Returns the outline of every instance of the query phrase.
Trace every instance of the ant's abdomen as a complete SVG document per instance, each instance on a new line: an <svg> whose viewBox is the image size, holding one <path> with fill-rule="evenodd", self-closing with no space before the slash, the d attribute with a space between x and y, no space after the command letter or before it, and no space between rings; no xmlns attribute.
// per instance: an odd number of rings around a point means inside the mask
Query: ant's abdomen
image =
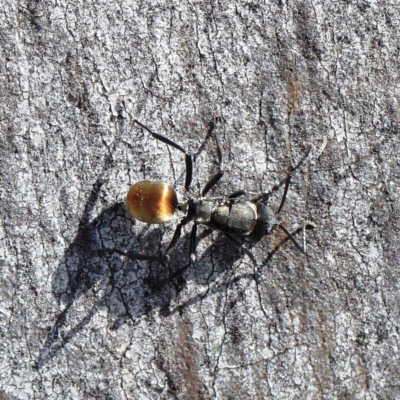
<svg viewBox="0 0 400 400"><path fill-rule="evenodd" d="M173 217L178 205L177 196L175 190L168 185L162 182L156 182L144 180L136 183L128 191L125 203L128 211L132 216L140 221L150 224L161 224L167 222Z"/></svg>

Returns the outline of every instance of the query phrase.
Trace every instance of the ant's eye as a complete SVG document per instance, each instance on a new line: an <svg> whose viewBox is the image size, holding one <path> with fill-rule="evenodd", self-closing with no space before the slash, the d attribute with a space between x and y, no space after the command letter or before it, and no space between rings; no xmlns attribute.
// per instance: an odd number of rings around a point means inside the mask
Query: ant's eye
<svg viewBox="0 0 400 400"><path fill-rule="evenodd" d="M170 220L174 214L178 204L176 193L174 189L165 183L159 182L154 182L145 180L136 183L129 189L125 203L130 214L135 218L143 222L150 224L161 224Z"/></svg>

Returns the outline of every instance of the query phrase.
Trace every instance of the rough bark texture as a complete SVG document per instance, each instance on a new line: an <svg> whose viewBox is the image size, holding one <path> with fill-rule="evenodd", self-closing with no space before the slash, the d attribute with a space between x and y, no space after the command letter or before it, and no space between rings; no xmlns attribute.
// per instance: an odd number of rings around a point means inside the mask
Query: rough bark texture
<svg viewBox="0 0 400 400"><path fill-rule="evenodd" d="M193 1L4 1L0 5L1 90L0 123L1 202L0 249L0 399L400 399L399 306L400 186L399 88L400 8L397 1ZM206 135L208 123L213 120L225 159L225 176L211 194L225 194L240 189L257 191L272 189L312 145L314 157L294 174L282 220L290 231L299 228L305 219L314 221L319 227L307 232L307 258L277 229L252 248L256 263L220 234L199 228L197 266L157 292L152 285L187 263L190 224L167 263L129 260L111 249L161 255L171 239L177 220L162 226L148 226L128 218L122 201L130 184L143 179L161 180L176 187L181 201L185 195L183 188L184 158L180 152L157 141L133 123L134 118L177 142L197 156L192 192L196 194L217 169L216 143ZM282 188L268 202L275 210L279 205ZM323 154L315 156L325 136L328 142Z"/></svg>

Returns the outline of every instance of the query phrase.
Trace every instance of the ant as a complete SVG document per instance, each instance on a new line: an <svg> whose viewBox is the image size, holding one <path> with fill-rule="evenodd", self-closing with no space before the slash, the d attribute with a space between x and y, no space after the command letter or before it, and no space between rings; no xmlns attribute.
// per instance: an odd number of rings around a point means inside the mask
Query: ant
<svg viewBox="0 0 400 400"><path fill-rule="evenodd" d="M214 133L214 123L210 121L208 129L208 136L213 135L216 143L219 165L219 170L205 185L199 198L193 197L190 191L190 186L192 181L193 163L192 155L186 152L181 146L164 136L154 132L138 121L132 121L148 132L156 139L184 153L186 166L185 182L184 186L189 200L179 204L175 190L166 183L144 180L136 183L130 187L125 202L128 212L136 219L149 224L162 224L168 222L178 209L185 214L176 227L173 237L166 250L164 256L158 257L133 253L125 254L134 259L161 261L166 259L170 250L174 248L181 236L182 228L190 222L193 222L189 244L189 263L156 286L161 287L182 275L196 260L196 238L198 225L204 225L214 230L220 231L237 244L255 261L249 249L243 246L235 236L255 234L260 238L264 235L270 233L276 227L280 227L301 253L306 254L302 246L297 242L289 231L281 224L276 215L280 212L285 202L292 174L303 164L310 154L311 146L300 161L285 178L269 192L262 192L250 200L242 199L250 193L239 190L228 195L210 198L206 197L209 191L217 184L224 174L222 153L217 137ZM284 192L277 214L266 204L270 195L282 186L285 183Z"/></svg>

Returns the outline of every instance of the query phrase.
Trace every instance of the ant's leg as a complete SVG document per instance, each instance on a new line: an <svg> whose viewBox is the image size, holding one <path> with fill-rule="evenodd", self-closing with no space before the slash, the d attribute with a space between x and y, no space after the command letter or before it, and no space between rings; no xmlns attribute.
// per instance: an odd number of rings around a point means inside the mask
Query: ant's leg
<svg viewBox="0 0 400 400"><path fill-rule="evenodd" d="M183 226L182 222L178 224L175 230L173 237L166 250L165 255L176 245L178 241L181 236L182 226Z"/></svg>
<svg viewBox="0 0 400 400"><path fill-rule="evenodd" d="M223 158L221 149L218 140L217 136L214 134L214 138L216 143L218 159L219 163L219 170L207 183L201 193L202 197L204 197L209 191L213 186L215 186L222 177L224 173L223 166ZM210 121L209 128L209 134L213 133L214 127L214 123Z"/></svg>
<svg viewBox="0 0 400 400"><path fill-rule="evenodd" d="M309 148L305 154L297 164L296 166L292 168L291 173L290 171L289 176L293 175L294 172L302 166L307 159L308 159L312 148L310 146ZM284 183L286 179L284 180L282 180L281 183L282 184Z"/></svg>
<svg viewBox="0 0 400 400"><path fill-rule="evenodd" d="M176 228L172 239L166 250L165 255L166 256L169 251L173 248L174 248L178 241L181 236L182 228L184 226L189 223L192 219L191 218L186 216L187 217L182 218L182 219Z"/></svg>
<svg viewBox="0 0 400 400"><path fill-rule="evenodd" d="M134 122L144 129L148 131L154 138L161 141L166 144L171 146L179 150L185 154L186 173L185 184L185 188L188 192L189 191L191 182L192 181L193 163L192 156L185 151L182 147L169 139L163 136L152 131L144 125L135 119L132 121Z"/></svg>
<svg viewBox="0 0 400 400"><path fill-rule="evenodd" d="M289 174L286 179L284 193L282 197L281 203L277 212L278 213L280 212L283 207L283 206L285 202L289 186L291 178L291 175Z"/></svg>
<svg viewBox="0 0 400 400"><path fill-rule="evenodd" d="M227 196L229 199L233 199L247 194L246 193L244 190L239 190L235 192L234 192Z"/></svg>
<svg viewBox="0 0 400 400"><path fill-rule="evenodd" d="M276 186L272 189L271 193L278 188L285 182L285 187L283 196L279 208L277 212L278 213L280 212L285 202L291 178L294 172L302 166L304 162L308 159L311 150L311 146L303 157L287 176L285 180L283 180ZM280 224L275 224L278 226L286 233L288 237L303 254L307 256L305 249L306 249L305 232L306 227L308 226L312 228L317 226L313 222L305 221L302 228L303 232L303 244L304 248L299 245L292 235L288 232L284 226ZM327 143L327 139L325 136L321 147L317 154L320 155L324 150Z"/></svg>
<svg viewBox="0 0 400 400"><path fill-rule="evenodd" d="M284 183L285 185L285 190L278 213L281 210L285 201L288 188L291 178L295 171L300 168L309 157L311 151L311 147L310 147L302 158L297 164L296 166L292 168L291 172L283 179L268 192L261 193L258 197L252 199L253 202L264 201L262 202L267 201L271 194L278 190Z"/></svg>
<svg viewBox="0 0 400 400"><path fill-rule="evenodd" d="M178 270L173 274L167 278L159 282L155 287L156 290L160 290L162 287L171 282L177 278L183 275L186 270L192 265L190 263Z"/></svg>
<svg viewBox="0 0 400 400"><path fill-rule="evenodd" d="M189 267L195 263L196 259L196 242L197 228L197 224L193 224L193 225L190 237L190 249L189 264L186 265L180 269L164 280L163 280L157 284L156 289L160 289L165 285L179 277L183 275L183 274Z"/></svg>
<svg viewBox="0 0 400 400"><path fill-rule="evenodd" d="M262 194L259 196L259 200L263 199L266 194L267 196L271 194L277 190L285 183L285 191L278 212L282 209L286 196L290 180L295 171L299 169L305 162L309 158L312 147L310 147L305 154L297 164L286 177L279 182L278 185L274 186L269 193ZM325 149L327 143L327 139L328 138L324 137L323 142L320 148L317 152L314 158L318 158L322 153Z"/></svg>
<svg viewBox="0 0 400 400"><path fill-rule="evenodd" d="M294 238L294 235L303 231L303 235L306 229L312 229L316 227L316 226L313 222L309 221L305 221L302 227L296 229L294 232L290 233L281 225L277 224L274 226L279 226L287 235L287 237L281 241L281 243L276 247L275 248L270 255L271 255L278 251L278 249L290 239L303 254L307 256L307 254ZM304 236L303 239L304 241ZM304 247L305 249L305 244Z"/></svg>
<svg viewBox="0 0 400 400"><path fill-rule="evenodd" d="M227 196L227 198L232 199L234 199L241 196L256 195L258 195L259 196L251 200L252 202L256 202L262 198L264 202L265 201L269 198L265 197L270 194L269 193L263 192L247 191L243 190L240 190L236 191Z"/></svg>
<svg viewBox="0 0 400 400"><path fill-rule="evenodd" d="M302 158L297 164L295 167L293 167L287 178L284 179L278 184L278 188L279 187L285 183L289 176L292 176L296 170L300 168L310 156L310 154L312 147L310 147ZM321 146L314 156L313 158L318 158L323 152L324 151L327 144L327 139L328 138L324 137L323 142Z"/></svg>
<svg viewBox="0 0 400 400"><path fill-rule="evenodd" d="M302 246L296 241L292 235L283 225L279 224L275 225L277 226L283 230L287 236L294 244L302 254L307 255L304 250Z"/></svg>

